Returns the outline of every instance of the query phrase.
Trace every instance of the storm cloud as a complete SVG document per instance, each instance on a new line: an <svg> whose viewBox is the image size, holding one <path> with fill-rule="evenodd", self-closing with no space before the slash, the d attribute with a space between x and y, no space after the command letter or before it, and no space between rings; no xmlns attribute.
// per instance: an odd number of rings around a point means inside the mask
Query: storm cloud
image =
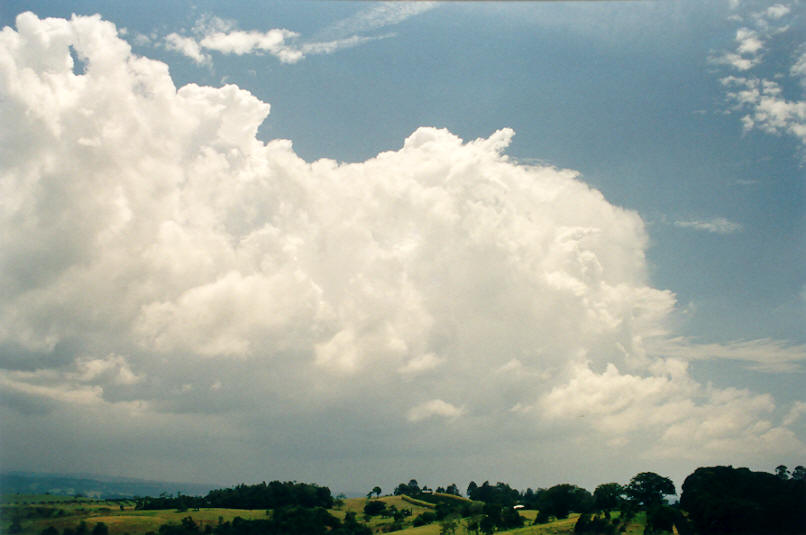
<svg viewBox="0 0 806 535"><path fill-rule="evenodd" d="M23 465L48 449L42 440L69 441L59 456L89 470L81 451L96 450L95 466L108 470L118 462L105 452L145 448L131 459L152 477L171 467L171 478L243 478L283 461L289 477L327 482L358 470L357 482L368 484L379 464L393 463L403 479L426 466L417 454L450 450L455 458L439 474L475 464L481 448L492 459L518 446L527 462L545 458L575 443L592 464L614 454L637 456L636 464L676 461L675 469L700 460L749 462L765 452L800 452L804 446L787 425L776 421L774 399L769 395L699 384L692 378L670 318L676 305L674 293L650 285L646 260L648 233L638 213L613 205L571 170L518 164L505 154L514 132L505 127L486 138L464 141L444 128L420 127L397 148L360 163L300 159L289 140L261 141L255 136L271 107L238 86L176 88L165 63L134 55L113 24L95 16L45 20L26 12L0 34L0 292L0 383L5 404L3 464ZM181 452L188 448L202 461L226 449L234 458L199 475ZM647 349L675 339L674 359ZM561 470L546 468L547 477L562 477ZM502 478L516 466L501 464ZM40 443L26 451L26 440Z"/></svg>

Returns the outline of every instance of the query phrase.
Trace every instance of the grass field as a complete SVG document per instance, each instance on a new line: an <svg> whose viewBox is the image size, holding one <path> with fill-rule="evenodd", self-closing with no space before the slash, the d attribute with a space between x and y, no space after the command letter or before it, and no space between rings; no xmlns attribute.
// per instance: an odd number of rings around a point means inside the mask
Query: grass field
<svg viewBox="0 0 806 535"><path fill-rule="evenodd" d="M266 510L221 509L215 508L182 511L170 510L134 510L134 503L130 501L108 501L44 495L2 495L0 533L8 533L12 520L19 518L22 529L19 535L39 535L44 528L52 526L61 532L66 528L74 528L83 520L91 531L96 523L102 522L108 526L110 535L144 535L150 531L157 532L161 525L169 523L179 524L181 519L190 516L202 529L208 525L214 526L220 521L231 521L236 517L247 519L266 518ZM537 511L523 510L519 512L525 521L525 527L499 533L510 535L571 535L578 516L574 513L567 518L540 525L533 525ZM389 506L412 510L412 516L407 519L408 524L420 514L434 509L413 503L402 496L386 496L378 498ZM360 521L364 521L363 509L368 500L364 498L348 498L340 508L330 510L331 514L342 520L349 511L355 512ZM439 535L440 527L439 522L423 526L413 527L393 532L397 535ZM640 512L627 527L626 535L639 535L644 532L645 514ZM377 533L386 532L393 519L376 516L369 519L367 523ZM454 535L467 535L465 525L461 522Z"/></svg>

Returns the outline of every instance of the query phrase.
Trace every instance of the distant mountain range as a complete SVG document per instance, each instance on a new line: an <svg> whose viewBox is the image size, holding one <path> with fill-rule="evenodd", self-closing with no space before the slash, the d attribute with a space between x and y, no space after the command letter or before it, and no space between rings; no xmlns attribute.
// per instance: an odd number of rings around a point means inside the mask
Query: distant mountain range
<svg viewBox="0 0 806 535"><path fill-rule="evenodd" d="M72 496L79 495L96 498L123 498L137 496L158 496L164 492L171 494L179 492L186 495L205 495L211 490L224 487L227 485L152 481L123 477L106 476L94 474L60 474L13 471L0 473L0 492L5 493L68 495Z"/></svg>

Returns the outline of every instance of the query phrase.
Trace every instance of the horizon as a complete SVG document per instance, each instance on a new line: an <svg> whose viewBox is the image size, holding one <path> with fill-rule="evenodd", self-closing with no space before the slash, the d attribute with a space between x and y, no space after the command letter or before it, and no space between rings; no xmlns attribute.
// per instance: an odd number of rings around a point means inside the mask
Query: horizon
<svg viewBox="0 0 806 535"><path fill-rule="evenodd" d="M589 488L651 470L680 484L697 466L728 465L766 471L805 463L806 279L806 4L728 0L717 2L277 2L262 6L189 0L128 6L86 0L73 3L8 1L0 11L0 470L98 473L177 481L300 480L340 489L395 485L426 474L441 486L460 473L468 482L503 481L518 489L565 482Z"/></svg>

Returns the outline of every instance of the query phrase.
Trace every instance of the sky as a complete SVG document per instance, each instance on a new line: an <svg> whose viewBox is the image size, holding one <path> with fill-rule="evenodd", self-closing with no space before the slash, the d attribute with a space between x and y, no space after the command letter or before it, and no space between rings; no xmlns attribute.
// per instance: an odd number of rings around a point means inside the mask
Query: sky
<svg viewBox="0 0 806 535"><path fill-rule="evenodd" d="M75 2L6 0L0 11L0 470L91 473L219 484L281 480L317 482L337 492L363 493L379 484L385 492L412 478L430 486L504 481L523 490L568 482L589 488L651 470L681 483L696 467L719 464L766 470L806 463L806 89L806 5L802 2L326 2Z"/></svg>

